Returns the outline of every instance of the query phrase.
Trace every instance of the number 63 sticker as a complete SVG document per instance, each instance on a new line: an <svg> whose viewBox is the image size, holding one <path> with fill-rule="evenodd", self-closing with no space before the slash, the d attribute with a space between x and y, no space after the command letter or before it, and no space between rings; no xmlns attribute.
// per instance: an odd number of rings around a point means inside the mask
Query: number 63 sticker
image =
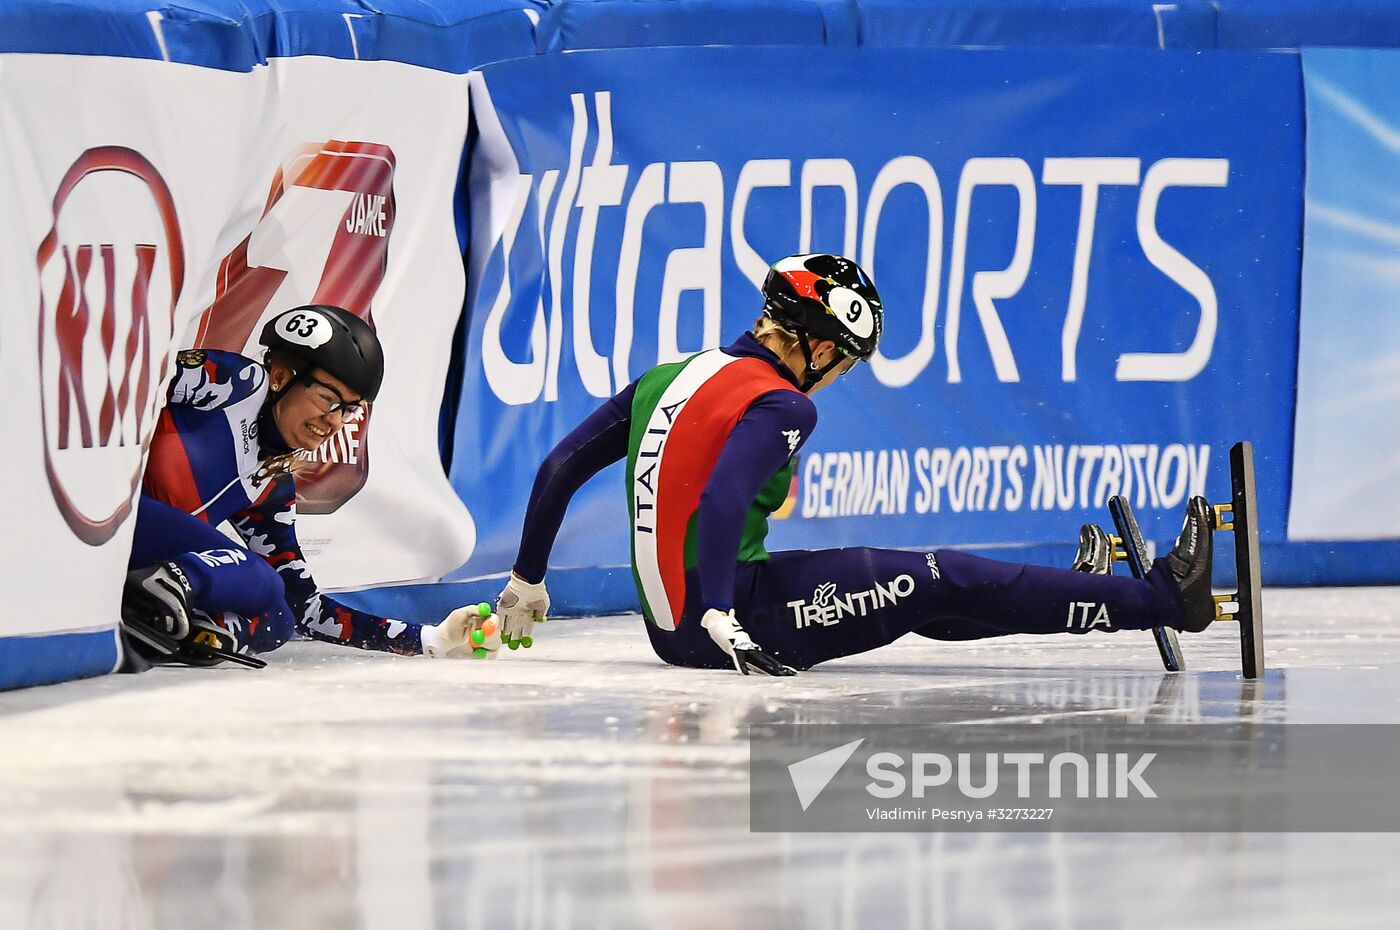
<svg viewBox="0 0 1400 930"><path fill-rule="evenodd" d="M284 338L293 343L312 349L318 348L329 341L333 332L329 321L321 314L313 310L303 310L291 315L279 325Z"/></svg>

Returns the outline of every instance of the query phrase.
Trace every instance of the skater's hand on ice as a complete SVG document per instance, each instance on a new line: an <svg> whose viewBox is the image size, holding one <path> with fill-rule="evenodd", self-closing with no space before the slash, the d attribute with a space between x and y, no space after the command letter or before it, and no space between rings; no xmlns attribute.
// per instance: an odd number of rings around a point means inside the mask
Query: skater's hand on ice
<svg viewBox="0 0 1400 930"><path fill-rule="evenodd" d="M512 573L508 582L497 601L497 610L502 626L501 634L507 646L513 650L521 646L528 648L533 644L533 622L547 620L550 599L543 582L531 583Z"/></svg>
<svg viewBox="0 0 1400 930"><path fill-rule="evenodd" d="M424 653L432 658L495 658L502 643L499 619L491 612L489 604L483 603L455 609L446 619L436 626L424 626L421 631Z"/></svg>
<svg viewBox="0 0 1400 930"><path fill-rule="evenodd" d="M714 609L706 610L701 623L711 637L733 661L736 670L747 676L753 670L769 676L784 677L796 675L796 671L766 653L749 637L731 611L726 613Z"/></svg>

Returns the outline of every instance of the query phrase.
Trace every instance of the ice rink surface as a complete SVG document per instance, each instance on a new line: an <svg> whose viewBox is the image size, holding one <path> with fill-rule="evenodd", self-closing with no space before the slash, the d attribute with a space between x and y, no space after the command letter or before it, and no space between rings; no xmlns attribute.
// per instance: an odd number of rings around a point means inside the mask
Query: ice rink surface
<svg viewBox="0 0 1400 930"><path fill-rule="evenodd" d="M364 654L321 644L291 643L264 669L167 669L0 695L0 928L688 928L783 928L1400 927L1400 836L1389 834L761 834L748 831L747 730L750 722L1230 721L1400 723L1400 588L1266 591L1268 676L1260 685L1242 682L1233 626L1181 637L1191 668L1178 676L1162 673L1149 635L1125 633L942 644L910 636L891 647L782 680L668 668L653 657L637 617L555 622L540 628L535 648L490 662L445 662Z"/></svg>

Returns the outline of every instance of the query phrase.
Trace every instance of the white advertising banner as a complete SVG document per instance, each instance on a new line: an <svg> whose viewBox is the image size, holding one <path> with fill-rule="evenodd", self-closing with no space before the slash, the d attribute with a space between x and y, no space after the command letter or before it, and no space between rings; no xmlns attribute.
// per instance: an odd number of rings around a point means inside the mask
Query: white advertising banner
<svg viewBox="0 0 1400 930"><path fill-rule="evenodd" d="M438 411L464 284L451 206L467 123L467 78L394 63L293 58L245 74L126 58L0 55L0 272L6 285L0 298L0 429L6 440L0 476L17 514L2 542L8 603L0 637L113 628L117 620L141 469L175 352L196 342L255 354L262 318L300 302L340 302L373 322L386 348L386 381L369 417L311 466L299 530L317 579L326 586L366 585L436 576L464 562L475 543L472 520L443 475L436 444Z"/></svg>
<svg viewBox="0 0 1400 930"><path fill-rule="evenodd" d="M382 391L363 420L349 425L319 452L317 464L298 473L298 534L318 582L327 587L351 587L438 577L466 561L476 540L472 518L446 480L438 449L438 414L466 280L452 212L468 118L467 77L388 62L359 62L310 57L275 60L271 65L276 103L246 154L251 187L240 239L218 261L218 278L193 341L200 346L262 354L257 342L264 322L279 311L304 303L326 303L345 307L371 321L384 345L387 369Z"/></svg>
<svg viewBox="0 0 1400 930"><path fill-rule="evenodd" d="M131 541L133 505L145 454L177 344L206 301L218 255L232 243L246 175L245 141L255 135L269 81L267 73L233 74L146 61L52 56L2 56L0 60L0 197L7 207L0 225L0 278L5 282L0 311L0 433L6 438L0 478L18 517L2 540L8 609L0 627L2 636L112 628L119 619L120 591Z"/></svg>

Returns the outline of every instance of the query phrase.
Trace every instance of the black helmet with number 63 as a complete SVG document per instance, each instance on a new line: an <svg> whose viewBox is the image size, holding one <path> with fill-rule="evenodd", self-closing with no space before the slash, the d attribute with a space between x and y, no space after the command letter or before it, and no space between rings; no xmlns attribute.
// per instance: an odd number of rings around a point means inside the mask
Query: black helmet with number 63
<svg viewBox="0 0 1400 930"><path fill-rule="evenodd" d="M853 261L833 254L814 253L786 257L773 264L762 288L767 316L800 335L832 340L845 355L865 361L874 353L883 329L883 309L879 295L871 278Z"/></svg>
<svg viewBox="0 0 1400 930"><path fill-rule="evenodd" d="M265 347L289 353L305 362L309 368L319 368L333 375L368 401L375 400L383 379L384 367L382 347L375 332L364 320L342 308L329 305L305 305L280 313L265 324L260 341Z"/></svg>

